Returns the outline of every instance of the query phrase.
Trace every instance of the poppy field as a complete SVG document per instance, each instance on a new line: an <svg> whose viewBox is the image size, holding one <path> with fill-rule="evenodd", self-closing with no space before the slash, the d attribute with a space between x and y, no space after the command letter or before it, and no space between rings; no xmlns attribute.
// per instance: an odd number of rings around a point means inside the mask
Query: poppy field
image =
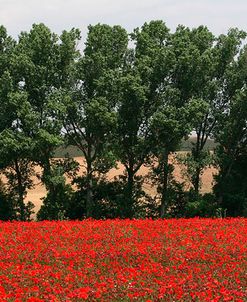
<svg viewBox="0 0 247 302"><path fill-rule="evenodd" d="M247 219L242 218L226 219L196 219L144 220L104 220L25 222L0 222L0 301L108 301L223 301L247 301Z"/></svg>

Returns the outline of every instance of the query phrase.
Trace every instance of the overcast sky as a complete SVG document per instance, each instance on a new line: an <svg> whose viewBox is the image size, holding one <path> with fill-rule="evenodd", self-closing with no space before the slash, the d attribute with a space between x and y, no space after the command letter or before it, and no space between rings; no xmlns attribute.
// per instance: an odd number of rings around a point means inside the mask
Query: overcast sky
<svg viewBox="0 0 247 302"><path fill-rule="evenodd" d="M0 0L0 24L4 25L7 29L9 34L16 38L21 30L29 30L32 24L43 22L58 34L64 29L69 29L73 27L77 27L81 29L83 41L85 38L88 25L97 23L120 24L129 31L136 27L141 26L144 22L156 19L163 19L173 31L179 23L191 27L195 27L202 24L208 26L211 31L216 34L222 33L226 33L229 27L237 27L247 31L247 0L152 0Z"/></svg>

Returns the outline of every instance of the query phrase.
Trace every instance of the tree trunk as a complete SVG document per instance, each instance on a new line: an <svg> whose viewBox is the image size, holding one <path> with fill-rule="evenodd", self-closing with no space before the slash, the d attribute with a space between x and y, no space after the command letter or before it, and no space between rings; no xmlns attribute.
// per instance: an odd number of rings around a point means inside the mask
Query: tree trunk
<svg viewBox="0 0 247 302"><path fill-rule="evenodd" d="M53 186L51 182L51 166L49 156L45 156L45 158L46 159L42 160L41 165L43 167L43 171L42 180L46 188L46 190L52 194L53 194Z"/></svg>
<svg viewBox="0 0 247 302"><path fill-rule="evenodd" d="M134 213L133 212L133 208L134 200L133 196L134 182L134 172L132 167L131 167L127 169L128 178L127 179L127 187L125 199L126 200L125 205L125 206L123 213L124 218L133 218Z"/></svg>
<svg viewBox="0 0 247 302"><path fill-rule="evenodd" d="M87 163L87 173L86 177L87 181L86 186L86 217L88 218L92 217L93 213L93 186L92 171L92 167L90 159Z"/></svg>
<svg viewBox="0 0 247 302"><path fill-rule="evenodd" d="M218 206L221 207L223 206L223 202L224 196L225 188L224 184L229 176L231 175L233 164L233 160L231 160L230 164L226 167L224 168L226 169L221 170L219 174L221 175L220 185L218 189L217 196L218 202Z"/></svg>
<svg viewBox="0 0 247 302"><path fill-rule="evenodd" d="M195 173L193 181L194 191L197 196L199 194L200 184L200 179L201 169L199 168L197 168L195 172Z"/></svg>
<svg viewBox="0 0 247 302"><path fill-rule="evenodd" d="M192 154L194 162L198 165L200 161L200 154L203 149L202 139L201 135L205 136L202 133L202 127L201 125L200 130L197 134L196 147L195 145L194 151L192 148ZM200 180L200 176L201 170L199 166L198 166L195 171L195 173L192 177L192 182L194 189L195 194L197 195L199 194Z"/></svg>
<svg viewBox="0 0 247 302"><path fill-rule="evenodd" d="M15 159L15 169L17 178L18 202L20 210L20 217L21 221L25 221L26 220L25 213L25 208L24 197L25 189L23 188L22 177L18 161L19 160Z"/></svg>
<svg viewBox="0 0 247 302"><path fill-rule="evenodd" d="M162 159L163 172L162 187L161 208L160 206L160 217L163 218L164 218L166 213L167 207L167 201L168 183L169 170L168 161L168 156L169 154L166 150L165 152Z"/></svg>

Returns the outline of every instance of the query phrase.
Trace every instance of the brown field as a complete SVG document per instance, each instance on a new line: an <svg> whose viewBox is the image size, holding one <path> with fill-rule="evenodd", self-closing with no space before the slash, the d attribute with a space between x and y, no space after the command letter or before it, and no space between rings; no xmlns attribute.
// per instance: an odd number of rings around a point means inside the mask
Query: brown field
<svg viewBox="0 0 247 302"><path fill-rule="evenodd" d="M27 198L26 196L26 201L32 201L35 205L34 211L37 212L42 204L42 199L46 194L46 189L38 179L35 177L33 178L34 184L34 188L28 191ZM213 175L217 173L217 170L214 168L207 168L202 176L202 185L201 192L204 193L210 192L212 188L213 179ZM110 181L116 176L123 174L123 169L124 171L123 165L119 164L117 169L110 170L107 176ZM177 181L184 181L181 174L181 167L175 163L174 175ZM144 183L144 190L148 193L152 195L156 195L156 189L150 183ZM80 166L79 176L84 170L83 159L82 157L75 157L75 160L79 162ZM147 167L142 167L138 174L141 175L146 175L149 170ZM35 170L36 173L40 172L40 168L37 166ZM174 161L174 157L173 154L170 158L170 161ZM187 188L189 188L189 183L186 182ZM67 181L70 182L69 178Z"/></svg>

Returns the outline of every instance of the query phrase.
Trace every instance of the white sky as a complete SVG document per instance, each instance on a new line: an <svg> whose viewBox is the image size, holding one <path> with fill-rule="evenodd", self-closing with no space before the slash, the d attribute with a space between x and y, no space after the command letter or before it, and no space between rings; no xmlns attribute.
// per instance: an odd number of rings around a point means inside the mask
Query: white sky
<svg viewBox="0 0 247 302"><path fill-rule="evenodd" d="M0 0L0 24L4 25L7 29L9 34L16 38L21 31L30 29L32 24L43 22L59 35L63 29L70 29L73 27L79 27L82 33L82 39L85 40L88 25L97 23L116 24L120 24L130 32L133 28L142 26L144 22L156 19L161 19L165 21L168 27L174 30L179 23L191 27L195 27L202 24L207 26L214 34L225 33L231 27L236 27L247 31L247 0L163 0L59 0Z"/></svg>

